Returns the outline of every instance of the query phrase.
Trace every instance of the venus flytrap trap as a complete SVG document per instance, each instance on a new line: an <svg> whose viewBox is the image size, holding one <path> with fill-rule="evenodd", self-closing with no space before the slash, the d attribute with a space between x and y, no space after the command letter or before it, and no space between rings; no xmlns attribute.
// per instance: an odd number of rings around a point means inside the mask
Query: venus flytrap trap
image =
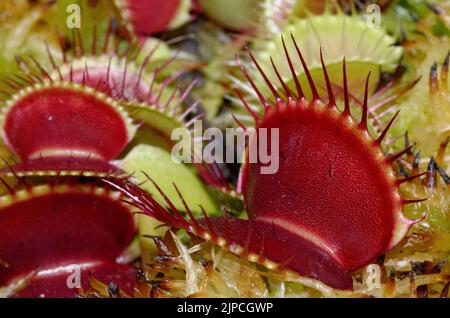
<svg viewBox="0 0 450 318"><path fill-rule="evenodd" d="M46 247L46 253L38 263L22 259L27 268L22 269L15 263L14 246L8 248L6 238L2 247L10 273L2 270L3 279L1 285L11 284L31 273L33 277L14 294L18 297L29 296L68 297L81 291L65 284L73 266L80 268L82 288L90 289L93 282L90 272L99 280L114 281L129 294L133 293L135 265L116 265L115 259L130 246L137 229L146 235L155 235L154 226L146 226L138 217L135 222L130 211L125 209L131 220L124 221L122 204L114 204L122 198L113 193L108 201L108 187L95 185L96 177L132 173L157 168L156 164L166 161L168 165L162 167L163 171L173 170L173 179L183 174L190 186L197 181L199 195L192 197L195 203L209 197L208 191L202 189L195 171L182 166L170 165L170 156L163 148L147 146L145 154L154 157L157 162L145 161L134 155L133 148L141 142L154 144L154 138L142 139L135 133L139 130L153 131L161 140L175 127L189 126L187 118L196 106L196 102L184 109L184 101L193 85L186 90L168 88L180 75L167 76L160 84L161 73L174 59L166 59L152 70L147 68L152 57L159 48L158 44L147 53L138 67L135 62L141 55L145 42L136 43L130 40L123 50L112 23L101 43L94 27L92 42L88 46L78 31L74 31L69 54L66 48L66 40L61 37L61 52L56 54L47 48L48 65L42 63L33 56L18 58L23 73L4 82L8 89L4 97L1 117L3 141L19 162L7 165L1 173L17 181L18 190L2 182L11 194L2 198L12 204L5 207L4 222L13 221L7 212L16 208L16 196L25 200L26 204L35 208L36 214L23 213L16 223L32 224L35 217L39 217L50 226L62 225L59 232L42 231L40 240L32 233L21 242L32 260L41 245ZM97 243L113 251L113 244L106 239L124 241L115 256L107 259L97 252L82 251L82 247L87 241L93 249ZM91 236L85 236L81 226L90 222L94 226L104 227L104 231L94 230ZM101 220L95 219L95 211L112 214ZM24 176L42 186L33 187L26 181L20 182ZM208 210L216 209L216 204L211 197ZM42 194L36 192L47 184L49 190ZM80 221L64 225L75 217ZM167 175L162 175L161 181L169 180ZM86 195L86 199L77 195L80 191ZM75 213L74 217L67 217L67 213ZM119 220L113 227L114 216ZM163 146L170 150L170 143ZM66 233L66 241L60 238ZM80 208L87 213L79 213ZM64 204L58 205L60 199Z"/></svg>
<svg viewBox="0 0 450 318"><path fill-rule="evenodd" d="M136 227L130 207L121 202L121 195L102 185L87 184L83 185L71 182L62 182L49 185L40 185L36 186L20 181L24 189L11 190L9 195L1 197L1 213L0 224L2 240L0 251L3 260L7 266L2 267L0 274L0 285L7 286L27 276L27 281L14 295L21 297L70 297L77 293L77 289L71 289L66 286L66 276L71 273L70 266L80 266L82 270L81 282L84 288L89 288L89 272L102 279L114 278L124 289L131 290L135 283L135 270L132 266L117 264L115 260L130 244L136 231Z"/></svg>
<svg viewBox="0 0 450 318"><path fill-rule="evenodd" d="M381 144L395 118L391 120L380 136L374 139L367 133L368 92L369 77L366 82L362 119L356 122L350 112L345 62L343 66L345 107L343 111L337 109L332 87L323 58L321 59L329 100L320 99L317 89L301 54L301 50L297 50L310 85L313 100L306 100L300 85L294 94L282 80L286 99L282 98L264 73L260 72L273 94L276 104L271 105L244 68L242 70L259 98L264 111L262 118L255 115L256 128L280 128L280 168L273 174L263 174L260 170L262 162L252 163L247 159L241 171L238 191L243 193L249 220L233 218L227 216L216 218L207 216L203 219L197 219L189 212L190 219L186 219L175 209L171 200L166 196L166 203L172 208L170 212L166 210L143 190L123 180L104 180L129 197L142 212L178 229L183 229L204 240L273 270L289 270L311 278L317 279L334 288L344 290L353 290L351 272L367 264L399 243L412 225L422 220L408 220L401 211L405 205L423 201L400 198L398 187L406 180L396 180L391 165L410 149L385 158L381 150ZM296 189L301 195L287 195L290 189ZM162 191L153 180L149 179L162 195ZM256 141L255 135L250 141L250 146ZM290 65L291 56L287 53L286 57ZM255 59L256 68L261 69ZM293 44L298 48L293 36Z"/></svg>
<svg viewBox="0 0 450 318"><path fill-rule="evenodd" d="M127 29L133 36L146 36L161 32L178 27L189 20L189 12L191 5L191 0L170 0L161 2L157 0L113 0Z"/></svg>
<svg viewBox="0 0 450 318"><path fill-rule="evenodd" d="M352 91L352 95L361 96L363 92L361 80L361 75L371 72L372 80L370 88L372 90L380 78L380 71L392 72L396 69L402 54L402 48L395 45L395 39L387 34L384 29L371 27L366 20L361 18L356 14L349 16L341 14L325 14L295 21L283 28L282 33L286 39L292 33L297 40L299 48L304 54L305 62L310 69L311 75L316 82L320 93L326 93L325 80L321 72L320 57L318 53L321 48L323 53L330 76L330 80L333 85L342 87L342 63L344 56L346 61L349 75L348 84ZM293 90L294 84L289 66L286 62L283 44L280 36L276 35L259 54L262 61L261 66L273 83L278 83L276 74L270 62L270 57L272 57L280 75L289 87ZM306 74L297 58L291 62L297 71L297 76L301 85L306 86L307 82ZM295 52L295 48L291 43L287 43L287 52ZM307 96L311 97L311 92L306 89Z"/></svg>
<svg viewBox="0 0 450 318"><path fill-rule="evenodd" d="M371 19L367 16L362 16L354 10L349 14L345 14L339 6L329 4L318 14L309 13L301 19L294 9L288 10L291 14L283 19L277 17L275 13L272 18L278 21L279 31L273 33L264 31L250 39L253 55L260 61L259 65L280 95L284 88L280 84L281 78L289 89L295 90L298 85L302 86L307 97L313 98L308 86L308 80L300 59L295 58L291 60L291 66L287 63L286 54L296 54L296 49L291 42L283 43L282 39L293 35L297 40L298 47L303 53L304 63L309 67L311 76L315 82L320 95L326 94L326 82L322 72L319 52L322 51L332 85L335 92L338 108L343 109L343 98L342 65L344 58L347 65L347 84L351 90L350 101L352 111L360 114L364 92L364 82L361 75L371 72L371 80L369 90L369 131L381 132L383 125L396 110L393 104L400 96L407 93L407 89L393 84L403 52L402 48L395 43L396 39L388 34L384 28L373 25L377 12L370 15ZM234 86L245 96L250 107L257 113L261 110L258 100L252 88L241 76L233 74L231 78ZM239 108L239 98L229 98L237 109L235 116L244 123L251 126L251 119L243 108ZM393 74L391 81L384 84L384 88L374 94L382 75L384 79L388 74ZM249 68L249 72L258 74L258 69L254 67L249 58L242 56L242 63ZM266 95L270 94L269 90L263 87L264 82L261 77L255 75L255 80ZM272 11L282 10L279 6L269 6L265 12L270 16ZM405 83L405 87L415 83L411 79L411 84ZM270 17L266 24L270 22Z"/></svg>
<svg viewBox="0 0 450 318"><path fill-rule="evenodd" d="M191 187L197 181L199 195L193 196L193 200L200 200L205 204L204 198L209 198L207 190L201 190L202 185L198 180L195 171L181 166L171 165L170 156L163 148L147 146L145 154L148 158L156 158L154 162L134 156L139 146L122 160L115 160L133 138L137 128L120 103L101 92L82 84L61 81L55 82L50 80L21 89L8 102L2 113L2 132L7 145L21 159L19 163L4 169L2 173L18 178L25 176L35 179L40 178L40 182L52 184L62 177L72 178L78 176L89 179L72 182L70 186L64 188L67 193L67 205L60 208L51 204L56 209L55 222L61 222L59 211L76 213L80 199L75 195L79 189L84 189L84 184L95 181L95 177L116 174L131 173L142 170L158 169L157 164L163 164L162 168L165 173L160 180L178 179L184 172L184 177ZM50 296L63 297L75 292L64 287L61 282L66 280L63 269L58 276L41 275L38 280L27 285L23 295L34 295L41 293ZM155 235L154 226L145 226L145 221L138 221L140 231L146 235ZM99 279L108 279L108 270L112 270L108 265L103 273L102 266L98 271L92 270L97 274ZM92 194L92 209L107 209L98 204ZM36 206L39 198L30 194L29 205ZM23 241L31 253L39 251L28 241ZM41 127L40 134L22 135L35 131L32 127ZM31 263L29 270L45 268L45 264L38 264L34 268ZM1 283L10 283L12 279L20 279L23 272ZM78 215L86 223L92 215ZM65 259L63 254L60 261L70 264L73 260L69 258ZM107 143L101 142L107 135L113 142ZM12 198L16 197L15 190L4 183L10 189ZM213 213L214 202L211 198L211 206L205 206ZM32 215L23 215L23 222L27 222ZM81 228L76 222L72 227L75 232ZM98 187L98 192L107 191L104 187ZM173 176L166 175L169 170L173 170ZM49 203L57 200L50 196ZM50 260L54 256L49 248ZM98 240L104 239L100 232ZM116 213L113 206L110 213ZM74 255L78 255L77 250L73 250ZM87 238L92 244L94 239ZM50 205L44 205L44 211ZM130 284L119 280L122 284ZM38 107L40 112L34 112ZM63 232L68 230L63 226ZM114 236L120 233L116 230ZM27 130L23 125L32 130Z"/></svg>

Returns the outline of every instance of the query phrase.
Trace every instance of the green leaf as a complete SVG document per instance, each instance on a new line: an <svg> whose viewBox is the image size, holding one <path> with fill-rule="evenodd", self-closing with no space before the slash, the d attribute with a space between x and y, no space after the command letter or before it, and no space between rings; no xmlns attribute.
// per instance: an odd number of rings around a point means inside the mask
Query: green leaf
<svg viewBox="0 0 450 318"><path fill-rule="evenodd" d="M447 27L443 21L439 20L432 26L432 31L434 35L439 36L445 36L450 37L450 31Z"/></svg>
<svg viewBox="0 0 450 318"><path fill-rule="evenodd" d="M185 209L173 185L175 182L190 208L196 214L201 216L201 210L198 205L201 205L209 215L217 214L220 210L217 204L201 180L196 174L194 169L182 163L178 164L172 160L170 153L163 149L148 145L139 145L132 150L125 158L122 162L121 167L128 172L135 172L134 176L138 182L146 181L146 176L141 172L144 171L156 182L168 197L180 211L184 211ZM162 197L150 182L146 182L142 187L154 196L157 201L161 204L167 206Z"/></svg>

